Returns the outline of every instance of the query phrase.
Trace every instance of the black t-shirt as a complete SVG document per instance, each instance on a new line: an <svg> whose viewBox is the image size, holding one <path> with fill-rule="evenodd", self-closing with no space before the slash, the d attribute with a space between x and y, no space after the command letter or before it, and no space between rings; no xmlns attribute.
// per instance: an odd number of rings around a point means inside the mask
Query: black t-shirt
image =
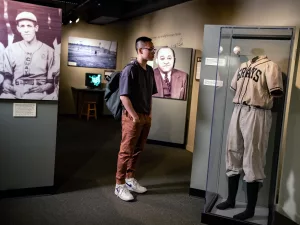
<svg viewBox="0 0 300 225"><path fill-rule="evenodd" d="M152 67L147 65L146 70L141 67L137 61L134 61L133 63L126 66L123 70L120 77L119 88L120 92L120 96L128 96L133 106L134 110L138 113L150 114L151 109L152 95L157 93L156 83L155 82L154 73Z"/></svg>

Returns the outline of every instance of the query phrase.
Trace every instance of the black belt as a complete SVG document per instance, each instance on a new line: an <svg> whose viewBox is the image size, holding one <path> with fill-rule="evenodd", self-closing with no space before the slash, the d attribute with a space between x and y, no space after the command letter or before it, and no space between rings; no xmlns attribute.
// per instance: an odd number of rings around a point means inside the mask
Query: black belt
<svg viewBox="0 0 300 225"><path fill-rule="evenodd" d="M34 85L34 82L35 80L37 85L42 85L41 81L44 82L47 80L45 79L36 79L26 80L19 79L15 81L15 85L26 85L24 84Z"/></svg>
<svg viewBox="0 0 300 225"><path fill-rule="evenodd" d="M17 79L15 81L15 85L20 85L25 84L34 85L34 81L36 80L38 86L39 85L43 84L44 81L47 81L47 73L43 73L45 74L31 74L23 75ZM41 82L43 83L40 83Z"/></svg>
<svg viewBox="0 0 300 225"><path fill-rule="evenodd" d="M245 102L243 103L236 103L237 105L241 105L255 108L265 110L269 110L271 109L266 109L260 106L246 104Z"/></svg>

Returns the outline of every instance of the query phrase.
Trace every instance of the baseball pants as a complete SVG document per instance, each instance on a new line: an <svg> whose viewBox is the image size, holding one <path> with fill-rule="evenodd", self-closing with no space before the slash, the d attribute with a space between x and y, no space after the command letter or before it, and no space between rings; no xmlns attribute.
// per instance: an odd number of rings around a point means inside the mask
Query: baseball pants
<svg viewBox="0 0 300 225"><path fill-rule="evenodd" d="M244 181L249 182L259 181L262 182L265 177L264 169L266 161L266 153L268 146L269 133L272 123L272 115L271 110L266 110L245 105L236 105L234 108L228 132L226 148L226 173L228 177L240 174L244 171Z"/></svg>
<svg viewBox="0 0 300 225"><path fill-rule="evenodd" d="M23 93L26 92L31 88L36 87L33 85L29 84L25 84L23 85L15 85L14 87L16 91L16 97L20 99L35 99L39 100L43 99L46 95L46 93L45 92L41 92Z"/></svg>

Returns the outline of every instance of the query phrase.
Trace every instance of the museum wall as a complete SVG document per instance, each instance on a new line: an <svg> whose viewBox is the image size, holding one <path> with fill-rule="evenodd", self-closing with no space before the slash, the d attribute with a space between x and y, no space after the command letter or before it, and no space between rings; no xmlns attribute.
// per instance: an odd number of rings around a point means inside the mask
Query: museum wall
<svg viewBox="0 0 300 225"><path fill-rule="evenodd" d="M60 95L59 114L75 114L75 106L73 97L71 89L72 86L77 87L85 87L85 73L89 72L94 73L104 73L104 69L89 68L81 67L76 67L68 66L68 40L69 36L75 37L79 37L95 39L104 40L117 41L118 46L117 55L117 69L122 69L122 51L123 45L124 35L122 31L123 27L121 23L103 26L88 24L81 21L76 24L70 24L62 26L62 34L61 57L61 65L60 88ZM103 75L102 79L105 77Z"/></svg>
<svg viewBox="0 0 300 225"><path fill-rule="evenodd" d="M142 35L146 35L153 38L155 45L168 45L180 47L184 47L198 49L202 50L202 44L204 24L245 25L261 25L284 26L291 26L300 24L300 16L299 12L300 2L297 0L288 0L284 1L278 0L254 0L250 1L228 0L225 1L221 0L195 0L151 13L131 20L127 22L127 37L124 44L123 64L131 56L135 55L133 45L135 38Z"/></svg>

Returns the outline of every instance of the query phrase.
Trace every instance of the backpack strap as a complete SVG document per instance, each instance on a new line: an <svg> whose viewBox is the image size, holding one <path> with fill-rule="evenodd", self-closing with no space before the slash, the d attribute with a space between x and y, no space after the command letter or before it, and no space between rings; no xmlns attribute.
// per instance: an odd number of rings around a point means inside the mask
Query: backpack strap
<svg viewBox="0 0 300 225"><path fill-rule="evenodd" d="M123 69L127 67L127 66L131 66L131 65L136 68L137 68L137 66L135 62L137 62L135 61L137 60L133 61L129 63L125 66L124 67Z"/></svg>
<svg viewBox="0 0 300 225"><path fill-rule="evenodd" d="M128 66L132 66L133 70L136 72L138 72L138 65L136 65L136 61L133 61L129 63L125 66L124 65L123 71L125 67L126 68Z"/></svg>

